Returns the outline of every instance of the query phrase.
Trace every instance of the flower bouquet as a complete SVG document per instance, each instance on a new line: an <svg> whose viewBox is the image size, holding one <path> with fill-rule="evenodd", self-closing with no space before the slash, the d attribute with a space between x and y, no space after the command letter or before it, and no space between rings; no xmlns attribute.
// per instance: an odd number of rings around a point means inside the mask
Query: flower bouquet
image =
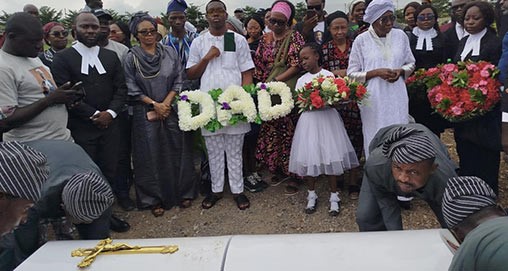
<svg viewBox="0 0 508 271"><path fill-rule="evenodd" d="M363 84L353 81L346 77L344 78L336 78L332 76L324 76L320 75L300 88L296 90L296 104L298 105L300 113L304 111L319 109L327 106L332 106L339 103L352 102L361 103L367 96L367 92L365 87Z"/></svg>
<svg viewBox="0 0 508 271"><path fill-rule="evenodd" d="M428 88L426 83L429 78L427 74L428 71L422 68L415 71L411 76L406 79L406 85L408 93L409 99L416 102L420 102L426 100L428 100L427 95L427 90Z"/></svg>
<svg viewBox="0 0 508 271"><path fill-rule="evenodd" d="M485 114L491 110L499 102L501 95L500 88L501 84L496 78L499 71L493 64L484 61L476 62L467 61L454 64L444 64L430 69L425 72L425 83L428 89L428 98L433 109L446 119L452 122L466 121Z"/></svg>

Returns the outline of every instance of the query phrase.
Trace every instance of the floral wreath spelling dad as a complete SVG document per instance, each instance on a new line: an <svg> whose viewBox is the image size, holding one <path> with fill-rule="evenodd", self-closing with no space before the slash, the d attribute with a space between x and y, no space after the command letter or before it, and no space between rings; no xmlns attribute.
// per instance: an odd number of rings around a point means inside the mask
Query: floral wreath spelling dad
<svg viewBox="0 0 508 271"><path fill-rule="evenodd" d="M224 90L220 89L215 89L208 92L203 92L199 90L181 92L177 99L179 123L180 129L184 131L191 131L203 128L209 131L214 132L226 126L233 126L240 122L259 123L275 119L288 115L294 107L294 102L290 88L283 82L271 82L269 83L261 83L244 87L231 85ZM272 104L271 99L272 94L280 96L280 104ZM254 101L253 96L258 96L258 101L257 110Z"/></svg>

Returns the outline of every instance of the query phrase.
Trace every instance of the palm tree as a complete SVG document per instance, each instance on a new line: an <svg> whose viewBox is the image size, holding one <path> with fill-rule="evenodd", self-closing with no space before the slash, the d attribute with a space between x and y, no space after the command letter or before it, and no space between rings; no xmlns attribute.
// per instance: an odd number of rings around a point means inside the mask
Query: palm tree
<svg viewBox="0 0 508 271"><path fill-rule="evenodd" d="M56 22L61 20L62 18L62 12L61 10L57 12L56 9L46 6L42 6L39 10L39 17L42 24L43 25L50 22Z"/></svg>

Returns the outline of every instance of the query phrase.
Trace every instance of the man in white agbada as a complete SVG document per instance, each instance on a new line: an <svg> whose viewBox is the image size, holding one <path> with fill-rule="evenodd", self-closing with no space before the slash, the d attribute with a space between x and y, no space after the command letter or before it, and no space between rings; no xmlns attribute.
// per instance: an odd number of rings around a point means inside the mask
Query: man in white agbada
<svg viewBox="0 0 508 271"><path fill-rule="evenodd" d="M201 90L206 92L218 88L223 90L232 85L246 85L252 83L252 74L254 67L247 41L243 36L227 30L226 25L227 14L225 4L219 0L211 0L206 7L206 15L209 25L209 31L195 39L191 45L186 68L188 79L200 79L201 85ZM224 185L224 153L226 153L230 188L239 209L244 210L250 206L249 199L243 194L244 186L242 168L242 149L244 136L250 129L250 123L241 123L234 126L228 126L212 133L202 128L202 133L205 139L209 160L212 183L212 193L203 200L202 207L206 209L213 207L216 202L221 199Z"/></svg>
<svg viewBox="0 0 508 271"><path fill-rule="evenodd" d="M392 29L395 20L394 11L394 3L390 0L374 0L368 5L363 20L371 24L368 30L356 37L349 59L349 64L347 72L348 76L360 82L366 82L369 96L365 103L360 107L363 130L365 151L369 149L369 145L374 136L381 128L395 124L408 124L408 97L404 78L410 75L415 67L415 59L412 54L406 34L401 29ZM368 150L364 154L368 158Z"/></svg>

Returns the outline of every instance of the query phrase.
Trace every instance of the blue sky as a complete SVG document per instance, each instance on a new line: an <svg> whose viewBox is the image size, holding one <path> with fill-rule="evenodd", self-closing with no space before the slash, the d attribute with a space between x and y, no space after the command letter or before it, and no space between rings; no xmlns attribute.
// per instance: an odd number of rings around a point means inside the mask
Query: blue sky
<svg viewBox="0 0 508 271"><path fill-rule="evenodd" d="M165 11L168 0L103 0L105 8L117 10L121 14L126 11L131 12L140 11L138 10L148 11L153 15L157 15ZM24 4L31 3L39 7L42 6L49 6L59 10L67 9L70 10L80 10L84 5L86 1L72 0L27 0L23 1L17 0L1 0L0 10L3 10L9 13L21 11ZM228 11L232 11L237 8L247 5L255 7L269 7L273 1L267 0L251 0L247 1L243 0L223 0L228 8ZM325 9L330 13L339 9L345 11L347 4L351 1L339 0L327 0L326 7ZM196 5L204 5L210 0L193 0L186 3L193 3ZM410 0L396 0L395 3L400 9ZM301 2L299 1L291 1L294 3Z"/></svg>

